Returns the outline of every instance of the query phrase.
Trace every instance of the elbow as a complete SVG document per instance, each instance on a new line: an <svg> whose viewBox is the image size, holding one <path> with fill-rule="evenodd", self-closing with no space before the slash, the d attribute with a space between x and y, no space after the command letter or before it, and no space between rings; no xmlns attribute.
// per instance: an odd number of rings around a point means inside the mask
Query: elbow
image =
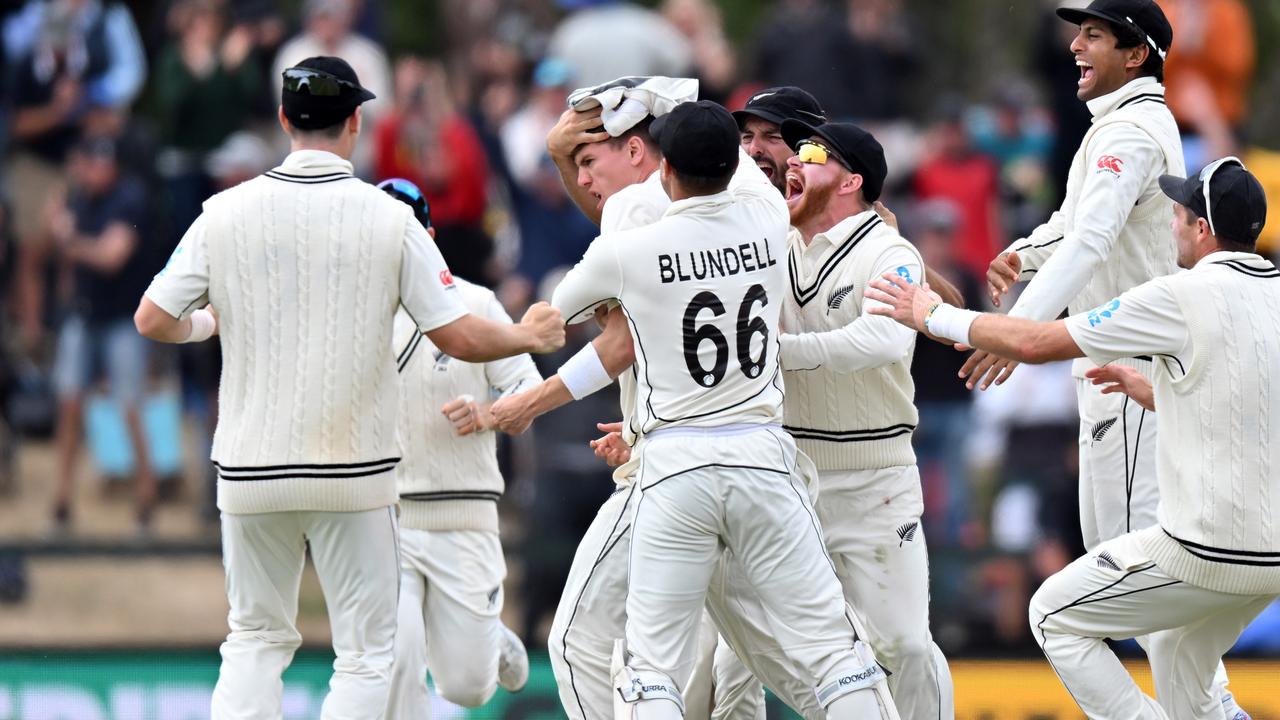
<svg viewBox="0 0 1280 720"><path fill-rule="evenodd" d="M152 340L160 340L162 329L160 320L154 312L149 312L144 302L136 311L134 317L134 321L135 327L140 335Z"/></svg>
<svg viewBox="0 0 1280 720"><path fill-rule="evenodd" d="M611 378L615 378L623 372L635 362L634 346L628 341L627 343L613 343L601 357L602 364Z"/></svg>

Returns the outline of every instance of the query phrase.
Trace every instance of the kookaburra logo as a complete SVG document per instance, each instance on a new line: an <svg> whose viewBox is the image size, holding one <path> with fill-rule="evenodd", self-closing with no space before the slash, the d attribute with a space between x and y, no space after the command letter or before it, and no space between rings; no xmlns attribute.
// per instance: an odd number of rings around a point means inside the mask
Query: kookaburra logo
<svg viewBox="0 0 1280 720"><path fill-rule="evenodd" d="M878 666L873 666L863 671L844 676L839 678L838 683L843 686L864 682L874 677L879 674L880 670Z"/></svg>

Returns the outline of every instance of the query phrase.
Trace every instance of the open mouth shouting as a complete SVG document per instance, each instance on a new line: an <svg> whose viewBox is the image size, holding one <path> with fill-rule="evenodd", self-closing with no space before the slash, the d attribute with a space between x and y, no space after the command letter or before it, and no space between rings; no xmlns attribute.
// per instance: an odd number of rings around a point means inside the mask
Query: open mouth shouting
<svg viewBox="0 0 1280 720"><path fill-rule="evenodd" d="M804 182L802 177L798 171L792 170L788 170L785 175L786 183L784 190L784 195L786 202L789 207L794 205L803 196L804 190Z"/></svg>
<svg viewBox="0 0 1280 720"><path fill-rule="evenodd" d="M1095 71L1093 66L1079 57L1076 57L1076 64L1080 71L1080 78L1078 81L1078 87L1084 88L1092 84L1095 76Z"/></svg>

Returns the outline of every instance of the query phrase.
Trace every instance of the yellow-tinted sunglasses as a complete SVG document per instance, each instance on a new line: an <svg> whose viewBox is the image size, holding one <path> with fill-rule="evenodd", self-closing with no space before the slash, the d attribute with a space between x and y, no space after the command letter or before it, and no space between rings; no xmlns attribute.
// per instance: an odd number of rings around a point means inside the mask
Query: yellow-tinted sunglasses
<svg viewBox="0 0 1280 720"><path fill-rule="evenodd" d="M833 158L841 165L848 169L847 165L834 153L825 146L813 140L800 140L796 147L797 157L801 163L824 165Z"/></svg>

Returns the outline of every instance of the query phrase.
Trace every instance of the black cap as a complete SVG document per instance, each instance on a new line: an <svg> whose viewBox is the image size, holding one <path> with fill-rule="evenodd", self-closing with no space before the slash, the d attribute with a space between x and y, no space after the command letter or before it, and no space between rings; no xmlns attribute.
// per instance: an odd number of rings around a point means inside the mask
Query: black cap
<svg viewBox="0 0 1280 720"><path fill-rule="evenodd" d="M794 150L801 141L817 136L823 140L825 145L853 172L863 177L863 195L867 202L874 202L880 197L887 175L887 165L881 144L867 131L851 123L828 123L817 127L797 120L786 120L781 126L784 141Z"/></svg>
<svg viewBox="0 0 1280 720"><path fill-rule="evenodd" d="M415 218L425 229L432 226L429 204L418 186L409 180L401 178L390 178L378 183L377 187L397 199L411 207Z"/></svg>
<svg viewBox="0 0 1280 720"><path fill-rule="evenodd" d="M762 90L749 98L743 109L733 113L734 118L741 130L748 118L753 116L780 125L786 120L792 119L814 124L821 124L827 121L826 115L815 97L803 89L793 86L780 86Z"/></svg>
<svg viewBox="0 0 1280 720"><path fill-rule="evenodd" d="M740 149L739 130L731 114L719 104L706 100L678 104L672 111L654 120L648 129L667 162L673 169L684 175L710 178L727 177L736 170Z"/></svg>
<svg viewBox="0 0 1280 720"><path fill-rule="evenodd" d="M359 105L376 97L373 93L361 87L355 71L343 59L327 56L319 56L306 59L283 72L282 106L286 117L292 125L304 130L314 130L333 126L349 117Z"/></svg>
<svg viewBox="0 0 1280 720"><path fill-rule="evenodd" d="M1158 181L1162 191L1176 202L1187 207L1199 217L1209 220L1212 226L1211 230L1216 236L1229 241L1249 245L1255 244L1265 224L1267 205L1264 189L1256 177L1232 157L1224 161L1215 169L1212 164L1196 177L1186 178L1170 175L1161 176ZM1210 174L1208 206L1204 195L1204 178ZM1208 217L1212 210L1212 220Z"/></svg>
<svg viewBox="0 0 1280 720"><path fill-rule="evenodd" d="M1149 48L1163 59L1171 46L1173 39L1173 29L1164 13L1154 0L1094 0L1085 8L1060 8L1055 12L1063 19L1078 25L1091 18L1099 18L1137 34L1142 41L1148 44Z"/></svg>

